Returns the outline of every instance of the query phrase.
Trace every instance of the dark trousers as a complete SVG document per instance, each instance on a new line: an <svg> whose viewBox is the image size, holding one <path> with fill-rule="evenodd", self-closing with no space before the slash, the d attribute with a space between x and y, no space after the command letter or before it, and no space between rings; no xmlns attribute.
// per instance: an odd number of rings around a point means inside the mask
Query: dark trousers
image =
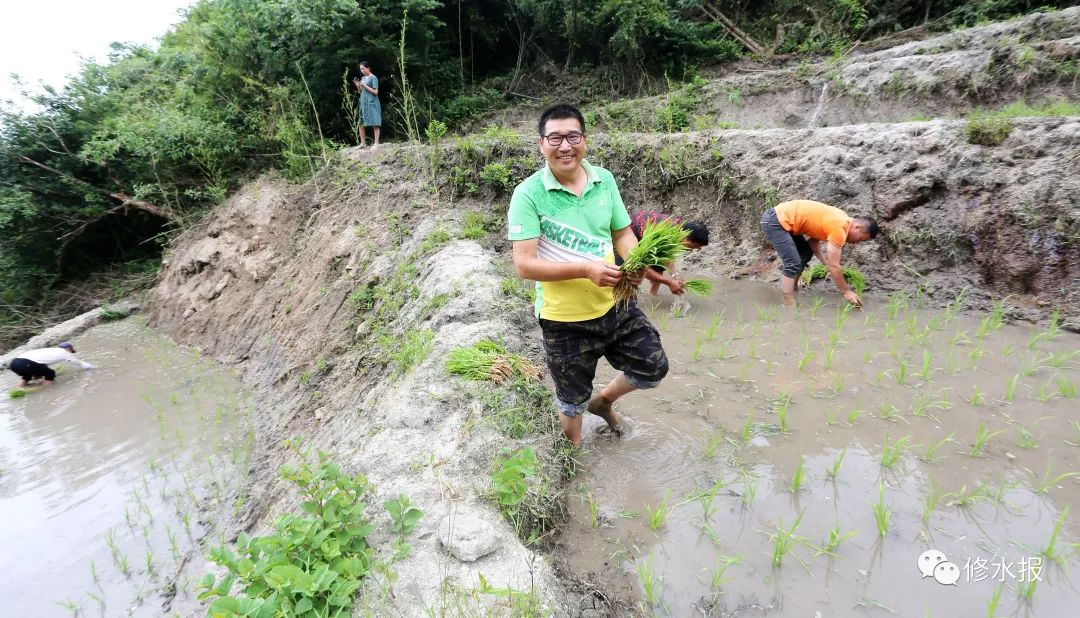
<svg viewBox="0 0 1080 618"><path fill-rule="evenodd" d="M776 251L782 262L781 273L786 276L797 280L813 257L813 252L805 236L794 234L783 228L779 221L774 209L770 208L763 215L761 219L761 229Z"/></svg>

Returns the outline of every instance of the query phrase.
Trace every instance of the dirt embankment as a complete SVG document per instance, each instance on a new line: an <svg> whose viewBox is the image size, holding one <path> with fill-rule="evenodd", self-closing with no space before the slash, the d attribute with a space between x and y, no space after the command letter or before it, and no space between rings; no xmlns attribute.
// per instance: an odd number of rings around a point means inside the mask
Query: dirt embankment
<svg viewBox="0 0 1080 618"><path fill-rule="evenodd" d="M256 440L250 473L250 501L226 536L240 532L263 533L278 513L295 509L299 500L276 473L289 456L281 441L297 435L308 445L328 452L346 471L366 473L379 494L369 511L381 527L371 539L384 560L394 553L382 501L405 494L425 515L411 537L413 548L407 558L392 564L400 579L390 587L384 577L372 577L362 604L377 615L418 616L456 606L485 607L507 602L506 596L476 594L481 575L494 587L534 593L550 605L565 597L545 558L519 544L515 531L488 497L493 459L503 450L531 445L543 463L551 492L537 496L536 532L542 535L551 524L537 518L557 516L562 504L553 500L562 472L555 446L555 421L547 400L523 402L505 388L481 388L449 375L444 367L449 350L489 337L536 358L535 340L524 336L531 311L518 291L504 288L497 254L473 240L457 239L464 207L434 208L438 195L418 195L415 184L401 178L390 184L364 171L372 168L346 157L315 181L299 188L268 179L253 183L223 204L171 250L148 310L154 327L225 362L238 364L256 399ZM480 538L458 540L457 555L488 554L476 562L461 561L443 549L437 528L445 521ZM507 432L493 415L493 401L516 403L531 431ZM198 614L195 607L173 607L182 613ZM201 572L184 574L197 582Z"/></svg>
<svg viewBox="0 0 1080 618"><path fill-rule="evenodd" d="M409 557L393 566L399 575L391 596L375 577L365 598L392 615L416 615L454 603L505 603L504 597L476 593L479 573L493 585L533 591L561 616L594 607L594 597L570 595L544 555L521 545L513 528L487 497L492 462L502 449L532 444L548 468L538 519L558 517L559 457L551 409L520 404L508 390L482 391L449 375L443 366L448 351L486 337L503 338L511 348L540 359L531 312L507 266L504 217L509 188L540 165L532 138L505 131L491 131L430 146L385 146L380 152L345 152L313 181L299 188L266 178L246 187L173 245L148 310L155 327L226 362L238 363L257 400L258 437L249 478L251 499L232 531L264 531L274 515L297 503L275 472L286 455L279 442L295 435L332 454L346 468L368 474L383 500L404 493L425 512ZM977 304L1008 295L1017 315L1042 320L1055 308L1076 329L1080 312L1080 117L1015 119L1007 137L997 147L971 144L960 120L854 125L808 129L713 130L672 134L614 133L591 138L589 159L614 171L629 209L657 208L710 222L713 244L692 257L694 267L721 275L775 278L776 265L757 227L762 210L787 198L811 198L874 215L883 222L883 239L856 248L845 259L868 275L871 303L885 291L920 288L932 302L945 303L966 286ZM473 523L496 542L478 562L463 562L442 549L437 527L448 516ZM523 406L526 430L505 428L500 409ZM374 543L390 552L390 536L383 527ZM550 534L548 519L534 532ZM889 62L887 49L871 57Z"/></svg>

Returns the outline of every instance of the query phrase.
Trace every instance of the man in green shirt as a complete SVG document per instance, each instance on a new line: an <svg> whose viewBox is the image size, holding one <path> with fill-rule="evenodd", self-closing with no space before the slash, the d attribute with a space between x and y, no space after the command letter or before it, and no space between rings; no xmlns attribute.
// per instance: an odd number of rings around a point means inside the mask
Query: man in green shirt
<svg viewBox="0 0 1080 618"><path fill-rule="evenodd" d="M611 406L619 397L638 389L656 387L668 372L668 362L657 332L634 302L625 310L616 310L611 290L625 275L615 266L614 249L626 256L638 243L612 173L584 161L586 143L584 118L578 110L568 105L556 105L544 111L539 118L539 148L547 164L515 188L508 214L509 240L513 241L513 259L518 275L537 282L536 312L543 334L547 363L556 388L556 401L564 434L575 446L581 442L582 413L586 410L603 418L614 432L621 431L621 419ZM605 357L620 374L593 397L592 390L598 358ZM641 272L633 275L634 284L641 283Z"/></svg>

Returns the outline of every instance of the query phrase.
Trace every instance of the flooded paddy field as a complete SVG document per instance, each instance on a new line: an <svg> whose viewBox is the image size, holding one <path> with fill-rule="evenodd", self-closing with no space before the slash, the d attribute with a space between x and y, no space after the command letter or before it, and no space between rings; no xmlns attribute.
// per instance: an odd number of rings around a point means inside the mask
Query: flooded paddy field
<svg viewBox="0 0 1080 618"><path fill-rule="evenodd" d="M177 574L189 560L202 561L195 542L213 529L212 514L243 506L235 491L246 470L250 436L245 430L248 406L238 380L230 371L150 331L134 319L96 327L74 340L82 358L100 367L87 371L61 366L55 386L34 389L25 396L12 400L7 392L18 378L8 372L0 400L0 567L0 595L5 600L1 614L11 616L167 616L162 604L173 595L191 595L198 583L177 581Z"/></svg>
<svg viewBox="0 0 1080 618"><path fill-rule="evenodd" d="M713 300L689 299L690 307L673 306L669 296L638 298L661 333L673 369L658 390L633 393L616 405L632 427L620 440L594 433L600 419L588 417L582 466L567 492L571 519L560 542L570 570L631 600L637 614L681 616L1075 616L1080 592L1070 577L1080 560L1074 550L1080 535L1080 405L1080 337L1057 328L1005 324L999 309L978 315L965 311L962 293L947 309L926 310L917 296L869 297L865 311L843 309L836 293L802 293L797 311L780 308L774 287L736 281L719 284ZM614 375L603 362L597 385Z"/></svg>

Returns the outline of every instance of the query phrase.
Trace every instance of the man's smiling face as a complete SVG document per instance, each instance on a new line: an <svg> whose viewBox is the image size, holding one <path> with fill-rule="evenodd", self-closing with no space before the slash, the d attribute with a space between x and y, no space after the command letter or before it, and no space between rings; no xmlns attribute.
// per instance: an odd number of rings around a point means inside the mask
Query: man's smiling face
<svg viewBox="0 0 1080 618"><path fill-rule="evenodd" d="M539 143L541 152L554 173L565 176L573 174L581 164L586 150L586 141L578 120L574 118L549 119L545 126L545 132ZM552 146L548 139L555 136L562 136L561 143L557 146ZM571 145L571 139L579 142Z"/></svg>

